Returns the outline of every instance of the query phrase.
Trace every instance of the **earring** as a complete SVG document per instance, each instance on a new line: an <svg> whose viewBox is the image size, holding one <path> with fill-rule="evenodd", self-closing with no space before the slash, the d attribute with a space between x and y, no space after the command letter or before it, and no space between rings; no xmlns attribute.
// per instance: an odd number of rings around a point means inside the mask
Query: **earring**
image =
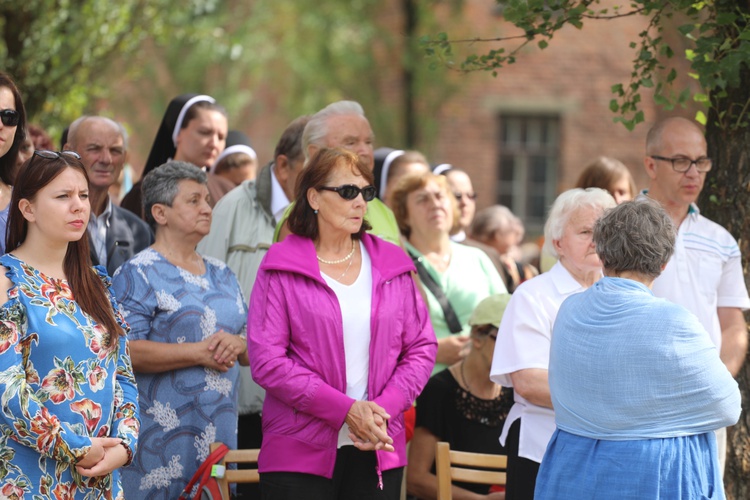
<svg viewBox="0 0 750 500"><path fill-rule="evenodd" d="M318 214L318 210L316 209L312 212L317 215Z"/></svg>

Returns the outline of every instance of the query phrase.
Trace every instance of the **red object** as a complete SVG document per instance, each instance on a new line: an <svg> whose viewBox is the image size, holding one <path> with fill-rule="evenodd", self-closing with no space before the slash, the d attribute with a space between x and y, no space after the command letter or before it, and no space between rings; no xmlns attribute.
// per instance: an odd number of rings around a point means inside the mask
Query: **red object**
<svg viewBox="0 0 750 500"><path fill-rule="evenodd" d="M411 439L413 437L416 419L416 411L414 405L408 409L408 410L404 412L404 425L406 433L406 442L408 443Z"/></svg>

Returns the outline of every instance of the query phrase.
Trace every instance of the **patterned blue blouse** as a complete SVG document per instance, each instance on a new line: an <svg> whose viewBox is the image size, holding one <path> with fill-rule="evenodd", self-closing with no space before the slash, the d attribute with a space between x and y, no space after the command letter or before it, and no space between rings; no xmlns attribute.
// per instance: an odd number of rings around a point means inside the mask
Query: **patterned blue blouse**
<svg viewBox="0 0 750 500"><path fill-rule="evenodd" d="M0 478L0 498L71 499L105 498L123 499L118 470L106 476L95 478L84 478L75 471L74 463L88 452L92 437L119 437L133 451L138 437L137 391L129 357L126 337L122 335L111 347L106 346L109 334L77 305L67 281L48 277L10 254L0 256L0 261L13 285L8 292L8 300L0 309ZM96 266L97 275L109 286L109 279L104 268ZM110 299L116 311L114 296L110 289ZM118 313L118 323L128 329Z"/></svg>
<svg viewBox="0 0 750 500"><path fill-rule="evenodd" d="M237 394L239 367L236 363L230 370L224 373L201 366L196 366L159 373L137 373L142 425L141 430L141 444L132 465L122 472L127 499L176 499L207 454L211 442L220 441L236 449L237 429ZM113 285L121 304L123 314L130 325L129 339L169 343L200 342L220 330L239 335L245 333L247 307L237 280L231 270L222 262L205 256L205 275L195 275L172 264L150 247L134 256L114 274Z"/></svg>

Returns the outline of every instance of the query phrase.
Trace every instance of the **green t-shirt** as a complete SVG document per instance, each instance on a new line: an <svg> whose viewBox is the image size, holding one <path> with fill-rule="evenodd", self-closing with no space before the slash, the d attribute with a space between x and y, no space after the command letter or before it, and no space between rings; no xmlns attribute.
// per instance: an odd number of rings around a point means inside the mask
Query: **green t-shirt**
<svg viewBox="0 0 750 500"><path fill-rule="evenodd" d="M401 246L400 233L394 216L391 210L380 200L376 198L369 202L367 206L366 219L373 228L367 232L395 244ZM273 242L278 242L280 230L286 222L294 204L294 201L285 211L281 219L277 224L274 234Z"/></svg>

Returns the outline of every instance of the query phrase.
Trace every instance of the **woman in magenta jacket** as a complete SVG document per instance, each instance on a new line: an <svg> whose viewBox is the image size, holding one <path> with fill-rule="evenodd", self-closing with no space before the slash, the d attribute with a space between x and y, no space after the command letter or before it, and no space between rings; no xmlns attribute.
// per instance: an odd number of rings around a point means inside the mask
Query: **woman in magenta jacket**
<svg viewBox="0 0 750 500"><path fill-rule="evenodd" d="M412 279L413 265L402 249L364 232L370 227L364 219L367 203L376 195L371 172L351 153L337 148L320 150L312 158L298 181L296 203L288 221L292 234L282 242L271 247L262 264L251 296L248 331L249 350L252 376L267 392L262 414L263 439L259 461L262 498L273 499L399 498L403 469L406 462L403 411L410 407L428 380L435 361L436 342L427 311Z"/></svg>

